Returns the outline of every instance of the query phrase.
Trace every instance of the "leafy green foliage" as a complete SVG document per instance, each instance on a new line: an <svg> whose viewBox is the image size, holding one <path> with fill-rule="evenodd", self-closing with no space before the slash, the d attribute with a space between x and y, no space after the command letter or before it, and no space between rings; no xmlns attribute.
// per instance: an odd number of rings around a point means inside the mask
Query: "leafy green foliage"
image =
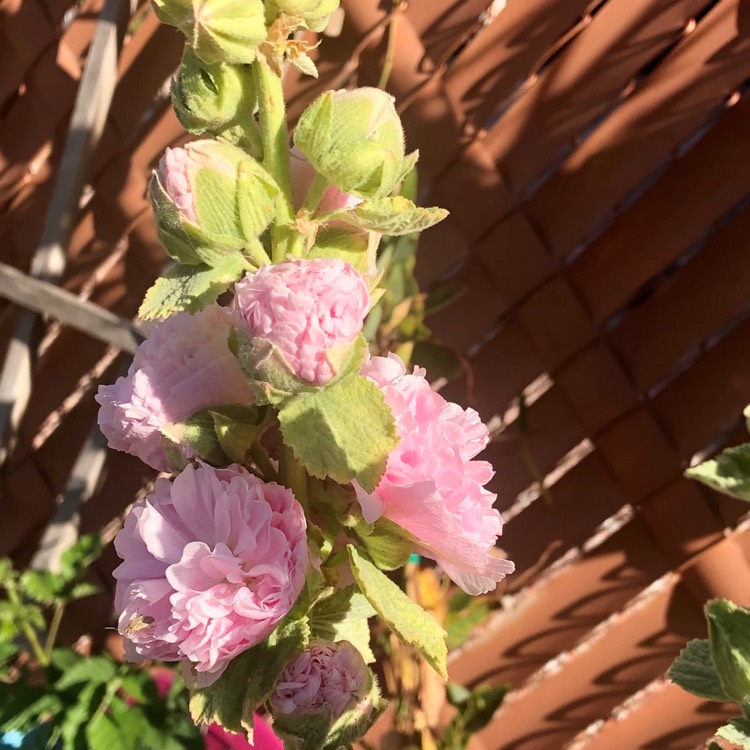
<svg viewBox="0 0 750 750"><path fill-rule="evenodd" d="M354 529L369 557L381 570L395 570L403 566L408 560L414 545L413 541L407 532L396 524L381 516L374 524L359 523Z"/></svg>
<svg viewBox="0 0 750 750"><path fill-rule="evenodd" d="M714 458L689 469L685 473L686 477L699 481L714 489L744 501L750 501L750 443L727 449Z"/></svg>
<svg viewBox="0 0 750 750"><path fill-rule="evenodd" d="M374 383L358 375L354 375L335 382L324 388L309 392L302 392L288 400L280 407L279 420L284 440L309 473L318 478L330 477L336 481L345 484L355 479L368 491L372 491L378 484L385 468L388 455L397 445L394 419L381 391Z"/></svg>
<svg viewBox="0 0 750 750"><path fill-rule="evenodd" d="M509 686L481 686L471 691L461 685L449 684L447 688L447 696L450 703L457 708L458 712L446 729L441 745L444 750L464 750L468 745L471 736L485 728L489 723L509 690Z"/></svg>
<svg viewBox="0 0 750 750"><path fill-rule="evenodd" d="M334 642L344 640L348 641L360 651L366 663L376 661L370 647L370 634L368 619L376 614L375 611L355 584L341 589L330 589L328 595L322 596L310 611L311 637Z"/></svg>
<svg viewBox="0 0 750 750"><path fill-rule="evenodd" d="M441 208L424 208L416 206L413 202L404 196L399 196L375 198L365 201L352 208L340 213L335 217L364 229L378 232L392 236L399 236L421 232L440 222L448 216L448 211Z"/></svg>
<svg viewBox="0 0 750 750"><path fill-rule="evenodd" d="M667 672L667 678L678 685L686 691L705 699L715 701L726 701L727 697L722 687L720 679L712 660L709 640L691 640L685 647Z"/></svg>
<svg viewBox="0 0 750 750"><path fill-rule="evenodd" d="M143 320L161 319L180 311L195 313L213 302L251 267L240 251L227 254L221 263L213 267L203 264L199 265L177 264L163 276L159 278L147 292L138 314Z"/></svg>
<svg viewBox="0 0 750 750"><path fill-rule="evenodd" d="M750 721L744 718L732 719L728 724L719 728L716 734L720 737L745 750L750 750Z"/></svg>
<svg viewBox="0 0 750 750"><path fill-rule="evenodd" d="M443 624L447 634L447 644L449 651L465 643L468 638L479 626L485 622L491 613L491 607L486 597L475 597L458 590L448 601L448 610Z"/></svg>
<svg viewBox="0 0 750 750"><path fill-rule="evenodd" d="M209 687L195 690L190 698L190 712L195 722L200 724L217 722L227 729L237 733L245 732L251 742L253 734L253 713L268 697L285 666L306 648L310 635L310 626L306 619L284 620L266 640L233 659L221 677Z"/></svg>
<svg viewBox="0 0 750 750"><path fill-rule="evenodd" d="M435 620L410 598L369 560L358 552L352 545L348 545L347 549L353 574L362 592L386 624L404 643L414 646L440 675L447 679L447 649L445 639L445 632Z"/></svg>

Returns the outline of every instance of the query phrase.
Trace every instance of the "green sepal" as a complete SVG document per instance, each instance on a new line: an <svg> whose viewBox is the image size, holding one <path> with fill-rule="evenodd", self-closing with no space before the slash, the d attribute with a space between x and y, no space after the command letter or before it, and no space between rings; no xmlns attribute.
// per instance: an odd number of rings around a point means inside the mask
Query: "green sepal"
<svg viewBox="0 0 750 750"><path fill-rule="evenodd" d="M394 236L400 236L421 232L445 219L449 212L443 208L433 207L419 207L403 196L374 198L364 201L358 205L335 214L336 218L364 229Z"/></svg>
<svg viewBox="0 0 750 750"><path fill-rule="evenodd" d="M388 571L395 570L406 564L415 545L414 541L406 530L382 516L372 524L361 523L353 528L368 556L379 569Z"/></svg>
<svg viewBox="0 0 750 750"><path fill-rule="evenodd" d="M737 718L729 721L729 723L724 725L717 730L716 735L724 739L743 750L750 750L750 720L743 718Z"/></svg>
<svg viewBox="0 0 750 750"><path fill-rule="evenodd" d="M685 691L707 700L722 702L728 700L711 657L711 648L708 640L696 640L689 641L667 672L667 678L679 686Z"/></svg>
<svg viewBox="0 0 750 750"><path fill-rule="evenodd" d="M380 237L377 233L364 231L351 227L327 226L318 232L313 247L307 252L307 257L311 259L320 258L338 258L350 264L365 277L375 272L375 258Z"/></svg>
<svg viewBox="0 0 750 750"><path fill-rule="evenodd" d="M213 302L236 281L253 268L240 252L235 252L226 256L220 265L210 267L204 264L197 266L178 264L157 280L147 292L137 315L144 320L162 319L181 311L196 313Z"/></svg>
<svg viewBox="0 0 750 750"><path fill-rule="evenodd" d="M356 585L351 585L344 588L327 590L315 604L309 614L312 637L331 642L348 641L358 650L366 663L374 662L375 658L370 647L370 631L367 620L377 613Z"/></svg>
<svg viewBox="0 0 750 750"><path fill-rule="evenodd" d="M718 491L744 501L750 501L750 443L728 448L715 457L685 471L685 477L694 479Z"/></svg>
<svg viewBox="0 0 750 750"><path fill-rule="evenodd" d="M310 628L307 619L287 619L280 624L266 640L234 658L222 675L209 687L193 690L190 700L190 715L197 724L210 724L216 722L229 731L237 733L245 733L251 743L253 732L253 715L256 709L267 700L286 665L306 649L310 636Z"/></svg>
<svg viewBox="0 0 750 750"><path fill-rule="evenodd" d="M255 60L258 46L266 39L265 9L262 0L194 0L195 13L190 23L181 26L197 56L206 63L222 63L239 64L250 63Z"/></svg>
<svg viewBox="0 0 750 750"><path fill-rule="evenodd" d="M724 692L729 699L739 703L747 702L750 697L750 611L724 599L715 599L708 602L704 608L708 624L711 658L718 674Z"/></svg>
<svg viewBox="0 0 750 750"><path fill-rule="evenodd" d="M302 392L282 404L279 411L279 421L284 442L311 475L320 478L329 477L342 484L356 480L369 493L377 486L384 471L388 456L398 443L393 415L377 385L358 375L352 375L315 391Z"/></svg>
<svg viewBox="0 0 750 750"><path fill-rule="evenodd" d="M389 628L405 643L415 647L438 674L447 680L447 660L446 633L432 617L413 601L394 583L352 545L348 545L347 549L353 574L362 592Z"/></svg>

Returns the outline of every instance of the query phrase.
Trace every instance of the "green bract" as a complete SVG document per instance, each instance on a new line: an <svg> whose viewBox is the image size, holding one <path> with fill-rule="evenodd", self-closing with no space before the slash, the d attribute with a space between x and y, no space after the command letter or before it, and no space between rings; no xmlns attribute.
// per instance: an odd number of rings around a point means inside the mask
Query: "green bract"
<svg viewBox="0 0 750 750"><path fill-rule="evenodd" d="M242 150L225 142L214 140L202 140L188 143L184 150L184 168L194 201L195 218L178 208L166 188L163 169L154 173L149 186L149 196L153 205L160 240L170 255L181 263L196 265L203 263L213 267L223 262L229 251L245 248L256 240L274 216L274 199L278 192L276 183L260 164Z"/></svg>
<svg viewBox="0 0 750 750"><path fill-rule="evenodd" d="M711 656L725 694L729 699L739 703L747 702L750 697L750 611L725 599L714 599L704 607L708 624Z"/></svg>
<svg viewBox="0 0 750 750"><path fill-rule="evenodd" d="M312 102L302 114L294 134L295 143L313 165L317 171L343 192L366 198L386 196L413 166L416 159L415 155L406 156L403 130L391 96L376 88L361 88L350 91L343 90L326 92Z"/></svg>
<svg viewBox="0 0 750 750"><path fill-rule="evenodd" d="M163 23L179 27L197 56L206 63L250 63L255 59L258 46L267 38L263 0L178 0L153 0L156 14Z"/></svg>
<svg viewBox="0 0 750 750"><path fill-rule="evenodd" d="M331 14L339 7L339 0L275 0L275 5L282 11L290 15L302 20L307 28L313 31L322 31L327 27Z"/></svg>
<svg viewBox="0 0 750 750"><path fill-rule="evenodd" d="M198 134L205 132L217 134L244 118L250 121L257 105L251 72L242 66L222 64L208 64L199 59L190 47L186 47L178 74L172 85L172 101L175 112L183 127L190 132Z"/></svg>

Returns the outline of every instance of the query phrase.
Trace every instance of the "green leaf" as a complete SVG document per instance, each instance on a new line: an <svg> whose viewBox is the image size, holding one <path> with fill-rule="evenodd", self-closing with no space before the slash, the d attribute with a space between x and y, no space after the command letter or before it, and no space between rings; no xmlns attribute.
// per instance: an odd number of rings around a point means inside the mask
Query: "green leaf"
<svg viewBox="0 0 750 750"><path fill-rule="evenodd" d="M463 369L460 358L450 347L431 341L416 341L410 363L426 368L430 380L444 378L448 380L456 379L462 375Z"/></svg>
<svg viewBox="0 0 750 750"><path fill-rule="evenodd" d="M745 750L750 750L750 720L738 718L732 720L727 724L719 728L715 734L720 737Z"/></svg>
<svg viewBox="0 0 750 750"><path fill-rule="evenodd" d="M231 461L243 464L248 451L263 430L267 409L259 407L226 406L209 409L208 413L213 421L214 430L221 448Z"/></svg>
<svg viewBox="0 0 750 750"><path fill-rule="evenodd" d="M391 630L405 643L416 647L427 661L443 678L447 679L447 649L445 639L445 632L433 618L407 596L403 591L351 545L347 545L347 549L353 574L362 592Z"/></svg>
<svg viewBox="0 0 750 750"><path fill-rule="evenodd" d="M66 598L71 601L87 597L95 594L100 591L100 587L94 584L87 582L82 582L73 586L70 590Z"/></svg>
<svg viewBox="0 0 750 750"><path fill-rule="evenodd" d="M56 648L52 651L51 662L56 669L62 673L67 671L77 664L84 658L70 648Z"/></svg>
<svg viewBox="0 0 750 750"><path fill-rule="evenodd" d="M491 609L486 599L482 597L474 597L461 591L453 595L449 600L448 610L443 625L447 633L447 643L449 651L462 645L468 638L491 614Z"/></svg>
<svg viewBox="0 0 750 750"><path fill-rule="evenodd" d="M462 685L455 683L449 683L446 687L446 696L450 704L455 707L460 709L468 702L472 695L471 691Z"/></svg>
<svg viewBox="0 0 750 750"><path fill-rule="evenodd" d="M699 481L715 490L745 501L750 501L750 443L725 450L713 459L704 462L685 471L685 477Z"/></svg>
<svg viewBox="0 0 750 750"><path fill-rule="evenodd" d="M471 734L477 733L486 727L501 704L509 690L508 685L496 686L480 686L474 690L462 713L462 719L466 730Z"/></svg>
<svg viewBox="0 0 750 750"><path fill-rule="evenodd" d="M84 741L82 727L87 724L101 703L106 688L104 684L96 684L90 683L85 685L78 695L75 703L62 714L61 733L63 750L87 750Z"/></svg>
<svg viewBox="0 0 750 750"><path fill-rule="evenodd" d="M14 571L12 563L10 559L6 558L0 558L0 586L4 586L7 581L14 577Z"/></svg>
<svg viewBox="0 0 750 750"><path fill-rule="evenodd" d="M71 581L81 576L87 567L91 565L101 554L104 548L104 542L99 534L93 533L80 536L76 543L62 554L60 561L61 574L67 581Z"/></svg>
<svg viewBox="0 0 750 750"><path fill-rule="evenodd" d="M3 668L12 664L15 660L21 649L15 642L0 642L0 672L2 672Z"/></svg>
<svg viewBox="0 0 750 750"><path fill-rule="evenodd" d="M287 401L280 409L279 420L284 441L311 475L320 478L330 477L340 483L345 484L356 479L366 491L372 491L377 486L384 471L388 455L397 445L397 441L394 418L379 388L369 380L357 375L312 392L301 393Z"/></svg>
<svg viewBox="0 0 750 750"><path fill-rule="evenodd" d="M739 703L746 702L750 696L750 611L725 599L715 599L706 603L705 610L708 626L711 658L719 677L723 691L729 699Z"/></svg>
<svg viewBox="0 0 750 750"><path fill-rule="evenodd" d="M160 319L180 311L195 313L211 303L233 283L239 279L251 267L241 253L235 252L227 255L221 264L212 267L202 264L197 266L181 264L177 264L163 276L148 290L138 313L139 317L145 320Z"/></svg>
<svg viewBox="0 0 750 750"><path fill-rule="evenodd" d="M188 447L198 456L207 462L215 466L226 465L227 461L215 430L213 416L205 410L196 413L185 421L164 425L160 430L163 437L172 444L171 448Z"/></svg>
<svg viewBox="0 0 750 750"><path fill-rule="evenodd" d="M333 642L345 640L351 643L362 655L366 663L373 663L375 659L370 647L370 631L367 619L377 614L355 584L335 591L317 602L310 612L311 637Z"/></svg>
<svg viewBox="0 0 750 750"><path fill-rule="evenodd" d="M355 527L355 531L372 562L381 570L394 570L403 566L408 560L414 544L407 532L396 524L381 516L374 524L361 524Z"/></svg>
<svg viewBox="0 0 750 750"><path fill-rule="evenodd" d="M111 717L103 713L99 713L86 727L85 733L90 750L130 750L133 746L129 741L129 735L123 733L123 727L115 722Z"/></svg>
<svg viewBox="0 0 750 750"><path fill-rule="evenodd" d="M307 258L339 258L349 263L363 275L371 271L377 249L377 235L351 227L328 226L322 229L317 233L314 245L307 254Z"/></svg>
<svg viewBox="0 0 750 750"><path fill-rule="evenodd" d="M680 653L667 672L667 678L686 691L705 699L715 701L726 701L727 697L724 692L717 672L711 658L709 640L691 640Z"/></svg>
<svg viewBox="0 0 750 750"><path fill-rule="evenodd" d="M113 679L117 671L115 663L109 658L102 655L83 659L66 671L55 683L55 690L63 691L83 683L103 684Z"/></svg>
<svg viewBox="0 0 750 750"><path fill-rule="evenodd" d="M25 595L32 600L42 604L52 604L61 592L66 580L61 576L45 570L27 570L20 576L20 585Z"/></svg>
<svg viewBox="0 0 750 750"><path fill-rule="evenodd" d="M444 209L435 207L427 208L419 207L403 196L393 196L367 200L350 209L336 215L336 218L365 229L393 236L399 236L423 231L445 219L449 212Z"/></svg>
<svg viewBox="0 0 750 750"><path fill-rule="evenodd" d="M310 628L306 619L298 619L284 622L263 642L236 657L217 681L208 687L194 691L190 700L190 713L194 721L199 724L218 722L227 730L239 733L245 732L252 742L253 713L269 696L285 666L306 648L310 635Z"/></svg>

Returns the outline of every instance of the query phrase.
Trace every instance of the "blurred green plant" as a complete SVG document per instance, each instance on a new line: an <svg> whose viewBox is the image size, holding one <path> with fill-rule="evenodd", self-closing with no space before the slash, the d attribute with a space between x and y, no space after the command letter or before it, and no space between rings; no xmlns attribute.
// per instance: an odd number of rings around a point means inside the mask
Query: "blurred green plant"
<svg viewBox="0 0 750 750"><path fill-rule="evenodd" d="M204 747L201 737L189 716L187 691L181 679L176 677L167 695L161 695L151 674L137 665L120 663L107 653L90 656L82 649L59 646L57 636L66 605L97 592L97 587L83 580L87 567L102 554L103 544L99 535L85 535L62 555L59 572L36 570L16 571L8 558L0 558L0 586L6 597L0 603L0 733L17 732L22 738L20 747L26 750L53 748L63 750L192 750ZM0 748L7 747L0 738Z"/></svg>

